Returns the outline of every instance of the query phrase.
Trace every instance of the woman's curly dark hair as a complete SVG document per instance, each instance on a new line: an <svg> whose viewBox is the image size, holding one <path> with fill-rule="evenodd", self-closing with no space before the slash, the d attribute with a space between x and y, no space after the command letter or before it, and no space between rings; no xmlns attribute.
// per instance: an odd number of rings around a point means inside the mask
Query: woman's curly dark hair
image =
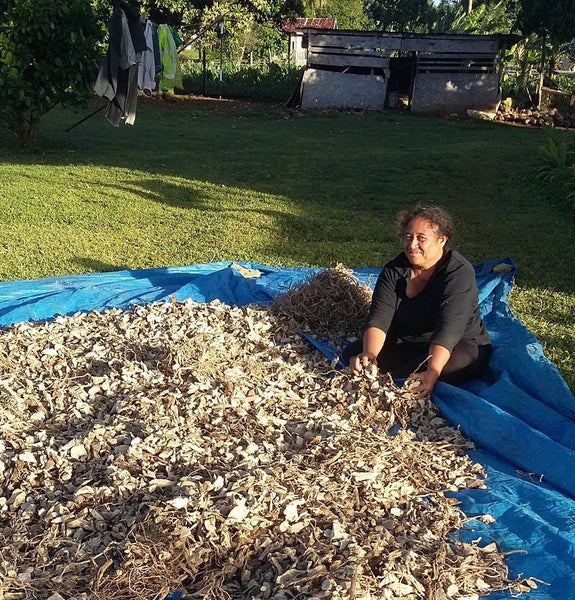
<svg viewBox="0 0 575 600"><path fill-rule="evenodd" d="M399 212L396 218L395 225L397 234L402 237L410 221L417 217L423 218L437 227L439 236L444 236L448 238L448 243L450 243L453 235L453 225L451 216L443 209L437 206L433 206L417 204L413 208Z"/></svg>

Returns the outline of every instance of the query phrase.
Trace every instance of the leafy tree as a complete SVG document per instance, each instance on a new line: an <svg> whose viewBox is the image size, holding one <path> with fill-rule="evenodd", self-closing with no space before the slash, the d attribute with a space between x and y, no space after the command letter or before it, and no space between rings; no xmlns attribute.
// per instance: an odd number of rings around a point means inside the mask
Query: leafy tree
<svg viewBox="0 0 575 600"><path fill-rule="evenodd" d="M191 35L202 29L201 43L206 49L211 47L217 52L219 41L216 29L213 25L217 19L224 18L224 50L227 61L240 62L245 55L253 52L256 57L271 56L280 50L285 41L280 32L280 26L287 17L301 16L304 10L302 0L140 0L139 5L141 13L156 23L165 23L178 27L184 27L183 36L185 43L193 39ZM91 0L96 7L111 9L112 0Z"/></svg>
<svg viewBox="0 0 575 600"><path fill-rule="evenodd" d="M546 0L520 0L520 4L517 25L523 34L536 33L541 36L551 39L555 42L569 42L575 35L575 5L573 0L554 0L550 2Z"/></svg>
<svg viewBox="0 0 575 600"><path fill-rule="evenodd" d="M515 22L517 14L514 0L499 0L490 2L476 3L475 9L468 13L464 4L444 1L435 6L432 11L433 19L430 23L429 31L440 33L494 34L499 33L509 33Z"/></svg>
<svg viewBox="0 0 575 600"><path fill-rule="evenodd" d="M0 0L0 119L5 120L24 146L32 143L37 132L41 116L59 104L70 106L78 105L90 97L97 70L97 63L103 31L90 4L82 0Z"/></svg>
<svg viewBox="0 0 575 600"><path fill-rule="evenodd" d="M338 28L343 29L355 29L362 30L369 29L372 25L364 10L364 0L308 0L305 4L305 11L302 16L311 17L332 17L337 19Z"/></svg>
<svg viewBox="0 0 575 600"><path fill-rule="evenodd" d="M288 16L301 16L303 12L303 0L140 0L139 4L141 12L156 22L168 23L175 26L188 25L202 21L206 13L236 14L241 13L249 16L251 20L260 23L274 23L278 25ZM113 0L92 0L96 6L110 6Z"/></svg>
<svg viewBox="0 0 575 600"><path fill-rule="evenodd" d="M375 23L378 29L389 31L418 32L426 30L429 16L430 6L427 0L365 0L365 9L367 14Z"/></svg>
<svg viewBox="0 0 575 600"><path fill-rule="evenodd" d="M237 2L223 0L203 9L200 17L201 22L206 29L201 39L201 43L204 48L213 48L217 54L220 44L218 33L218 28L208 26L223 17L224 44L223 48L227 64L231 62L239 64L249 55L257 60L270 60L283 50L283 46L286 46L285 37L280 31L279 26L276 22L276 14L269 13L267 21L262 12L254 13Z"/></svg>
<svg viewBox="0 0 575 600"><path fill-rule="evenodd" d="M537 86L538 94L537 106L541 106L542 90L547 75L548 80L553 70L552 60L561 43L569 42L575 36L575 5L572 0L555 0L550 3L543 0L520 0L520 5L517 24L524 35L535 34L541 38L541 54L539 82Z"/></svg>
<svg viewBox="0 0 575 600"><path fill-rule="evenodd" d="M328 9L330 12L326 16L337 18L338 27L342 29L350 29L365 30L373 28L373 24L367 15L364 9L364 4L363 0L330 0L328 3Z"/></svg>

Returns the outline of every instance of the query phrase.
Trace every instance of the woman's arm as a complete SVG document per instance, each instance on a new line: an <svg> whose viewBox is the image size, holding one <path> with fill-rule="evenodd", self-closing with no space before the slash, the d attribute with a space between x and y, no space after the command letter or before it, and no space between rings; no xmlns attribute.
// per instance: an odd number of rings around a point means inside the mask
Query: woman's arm
<svg viewBox="0 0 575 600"><path fill-rule="evenodd" d="M430 357L426 371L411 374L409 379L413 381L418 380L421 384L413 391L419 396L427 396L432 392L436 382L445 366L449 360L451 353L447 348L437 344L431 344L430 349Z"/></svg>
<svg viewBox="0 0 575 600"><path fill-rule="evenodd" d="M383 348L386 338L386 333L389 329L398 304L397 293L397 284L400 274L398 270L394 265L402 255L385 265L377 279L365 332L363 336L363 349L362 353L350 360L350 367L354 375L360 374L365 367L376 362L377 357Z"/></svg>
<svg viewBox="0 0 575 600"><path fill-rule="evenodd" d="M478 300L478 293L475 274L473 266L458 254L449 265L438 300L439 302L433 334L430 340L430 344L436 344L445 347L451 352L453 348L465 334L475 312L479 317ZM471 337L478 333L471 333Z"/></svg>
<svg viewBox="0 0 575 600"><path fill-rule="evenodd" d="M386 337L386 333L382 330L376 327L368 327L363 336L363 352L351 359L350 366L353 374L358 375L361 373L364 368L375 362L385 342Z"/></svg>

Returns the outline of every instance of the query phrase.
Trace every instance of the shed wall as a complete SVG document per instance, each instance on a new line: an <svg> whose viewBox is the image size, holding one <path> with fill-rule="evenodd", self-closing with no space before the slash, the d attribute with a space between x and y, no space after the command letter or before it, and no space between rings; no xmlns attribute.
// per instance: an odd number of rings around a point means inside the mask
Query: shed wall
<svg viewBox="0 0 575 600"><path fill-rule="evenodd" d="M416 38L405 36L401 41L401 50L408 51L439 53L497 53L499 45L496 40L478 38L474 39L471 35L462 39L456 37L444 36L429 36Z"/></svg>
<svg viewBox="0 0 575 600"><path fill-rule="evenodd" d="M303 48L302 44L303 38L303 33L291 33L290 36L289 41L291 45L290 53L293 61L296 66L305 66L307 62L307 48Z"/></svg>
<svg viewBox="0 0 575 600"><path fill-rule="evenodd" d="M383 109L386 95L387 80L382 76L354 74L308 68L305 72L303 78L302 108L320 108L324 107L339 108L366 108Z"/></svg>
<svg viewBox="0 0 575 600"><path fill-rule="evenodd" d="M499 99L499 73L418 73L415 78L411 102L411 109L415 112L435 111L439 110L464 113L468 109L491 111L496 110Z"/></svg>

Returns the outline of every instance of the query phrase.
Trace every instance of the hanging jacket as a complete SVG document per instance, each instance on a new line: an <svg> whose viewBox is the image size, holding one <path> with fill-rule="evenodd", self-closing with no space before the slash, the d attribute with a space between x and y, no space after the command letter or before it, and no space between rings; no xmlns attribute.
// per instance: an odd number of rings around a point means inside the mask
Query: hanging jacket
<svg viewBox="0 0 575 600"><path fill-rule="evenodd" d="M152 30L153 49L154 53L155 67L155 73L157 74L163 70L163 68L159 46L158 33L158 26L155 24L151 24L153 25Z"/></svg>
<svg viewBox="0 0 575 600"><path fill-rule="evenodd" d="M156 74L154 53L153 44L153 24L148 19L145 24L144 34L146 39L147 49L142 54L138 69L138 87L147 95L151 95L151 92L155 89L156 83Z"/></svg>
<svg viewBox="0 0 575 600"><path fill-rule="evenodd" d="M161 24L158 29L158 37L163 69L160 74L159 89L162 91L169 91L175 88L182 89L182 83L181 70L177 53L177 48L169 25Z"/></svg>
<svg viewBox="0 0 575 600"><path fill-rule="evenodd" d="M144 33L140 24L140 15L136 8L120 0L115 0L113 11L109 24L109 42L106 56L101 66L94 87L95 94L108 99L105 116L113 125L117 126L123 121L128 124L133 124L135 120L138 88L137 83L138 65L142 53L147 47Z"/></svg>

